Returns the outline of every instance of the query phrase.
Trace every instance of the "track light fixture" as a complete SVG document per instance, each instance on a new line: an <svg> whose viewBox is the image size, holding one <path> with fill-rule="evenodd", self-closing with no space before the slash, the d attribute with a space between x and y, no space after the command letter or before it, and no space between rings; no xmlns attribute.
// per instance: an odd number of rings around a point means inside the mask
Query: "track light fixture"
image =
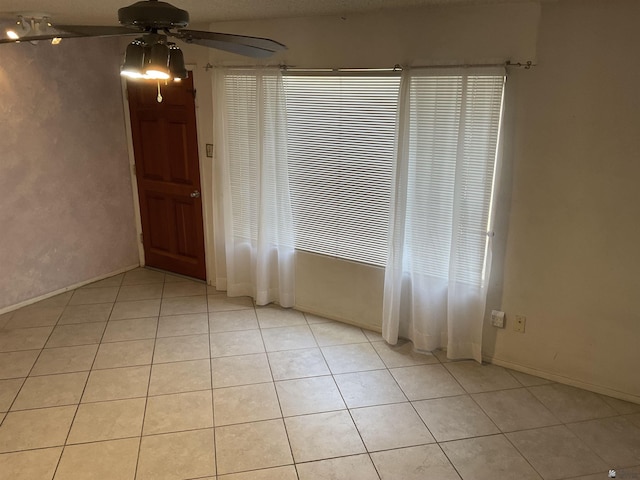
<svg viewBox="0 0 640 480"><path fill-rule="evenodd" d="M180 81L188 76L184 63L183 53L175 44L167 41L167 36L155 33L148 33L130 43L126 49L124 61L121 68L121 75L133 79L168 80Z"/></svg>

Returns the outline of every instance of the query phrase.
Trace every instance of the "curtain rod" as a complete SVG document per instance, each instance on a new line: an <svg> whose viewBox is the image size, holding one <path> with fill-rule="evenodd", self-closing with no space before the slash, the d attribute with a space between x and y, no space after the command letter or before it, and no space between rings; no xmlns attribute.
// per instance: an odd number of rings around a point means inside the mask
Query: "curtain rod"
<svg viewBox="0 0 640 480"><path fill-rule="evenodd" d="M536 66L532 61L518 62L507 61L500 63L481 63L475 64L471 63L463 64L439 64L408 66L404 66L397 64L390 68L302 68L285 64L275 65L214 65L207 63L203 68L207 71L215 68L242 69L253 69L257 68L274 69L278 69L294 73L297 72L303 72L323 74L338 73L378 72L382 73L389 72L400 72L404 69L435 69L458 68L471 68L494 67L517 68L522 68L526 70Z"/></svg>

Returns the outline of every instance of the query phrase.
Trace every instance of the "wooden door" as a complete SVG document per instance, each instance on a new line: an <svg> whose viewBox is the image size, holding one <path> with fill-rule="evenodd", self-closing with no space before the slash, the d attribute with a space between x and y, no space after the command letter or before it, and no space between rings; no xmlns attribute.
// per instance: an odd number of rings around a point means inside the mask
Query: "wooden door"
<svg viewBox="0 0 640 480"><path fill-rule="evenodd" d="M158 87L155 82L128 82L128 95L143 235L143 241L146 265L205 280L206 278L201 189L197 140L193 81L191 74L188 79L160 86L163 99L162 103L157 103Z"/></svg>

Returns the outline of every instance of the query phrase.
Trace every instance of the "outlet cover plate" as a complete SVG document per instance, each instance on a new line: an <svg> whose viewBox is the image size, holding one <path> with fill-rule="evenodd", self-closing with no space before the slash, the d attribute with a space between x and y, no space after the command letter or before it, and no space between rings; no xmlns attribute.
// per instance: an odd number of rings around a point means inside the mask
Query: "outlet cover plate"
<svg viewBox="0 0 640 480"><path fill-rule="evenodd" d="M525 333L526 321L526 316L522 315L516 315L515 318L514 327L514 331L521 333Z"/></svg>
<svg viewBox="0 0 640 480"><path fill-rule="evenodd" d="M491 317L491 322L492 326L499 328L504 328L504 323L505 313L502 311L492 310Z"/></svg>

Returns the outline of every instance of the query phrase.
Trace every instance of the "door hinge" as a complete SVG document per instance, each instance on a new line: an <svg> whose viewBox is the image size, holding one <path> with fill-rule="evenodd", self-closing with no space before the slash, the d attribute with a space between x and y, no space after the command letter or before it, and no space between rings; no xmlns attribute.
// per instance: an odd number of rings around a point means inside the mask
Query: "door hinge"
<svg viewBox="0 0 640 480"><path fill-rule="evenodd" d="M143 244L144 243L143 240L143 234L142 231L139 235L140 244L141 243Z"/></svg>

